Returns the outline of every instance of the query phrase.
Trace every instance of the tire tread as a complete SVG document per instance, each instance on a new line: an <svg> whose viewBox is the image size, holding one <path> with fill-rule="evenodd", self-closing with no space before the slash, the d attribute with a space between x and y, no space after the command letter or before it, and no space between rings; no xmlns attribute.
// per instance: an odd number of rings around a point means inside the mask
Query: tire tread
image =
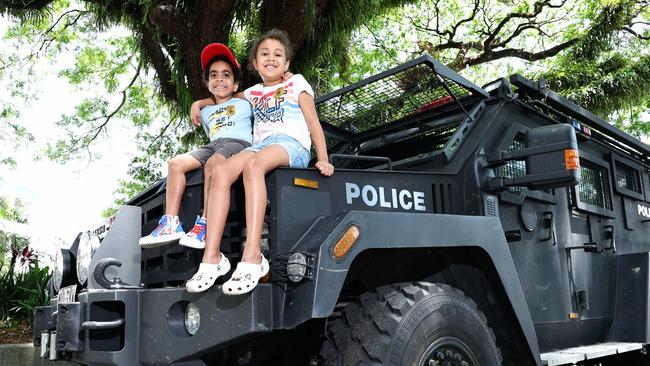
<svg viewBox="0 0 650 366"><path fill-rule="evenodd" d="M406 316L416 303L430 294L446 294L461 298L473 310L479 314L480 321L487 326L487 318L477 307L476 303L459 289L440 283L417 282L413 283L402 283L380 287L373 291L365 293L347 305L343 310L343 317L332 321L327 330L327 337L322 346L320 354L325 366L372 365L387 365L392 340L398 330L404 316ZM496 337L492 329L488 327L492 344L496 344ZM501 359L501 352L497 349L499 359Z"/></svg>

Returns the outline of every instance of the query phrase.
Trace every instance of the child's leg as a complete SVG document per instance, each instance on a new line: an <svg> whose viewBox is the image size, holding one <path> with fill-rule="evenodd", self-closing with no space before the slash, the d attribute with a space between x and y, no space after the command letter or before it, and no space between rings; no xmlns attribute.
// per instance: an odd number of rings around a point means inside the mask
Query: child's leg
<svg viewBox="0 0 650 366"><path fill-rule="evenodd" d="M243 169L243 177L245 189L246 207L246 218L247 236L245 249L242 258L242 262L255 263L260 263L261 257L260 243L267 203L267 194L265 176L269 171L281 166L289 166L289 156L286 150L280 145L270 145L259 152L245 162Z"/></svg>
<svg viewBox="0 0 650 366"><path fill-rule="evenodd" d="M180 204L186 183L185 174L190 171L201 167L201 162L194 157L188 154L183 154L174 157L168 161L168 174L167 181L166 204L166 214L169 215L178 216L179 212Z"/></svg>
<svg viewBox="0 0 650 366"><path fill-rule="evenodd" d="M209 158L204 167L204 192L203 213L202 217L208 218L208 206L210 189L211 181L213 175L213 171L216 165L226 160L224 156L218 153L215 153Z"/></svg>
<svg viewBox="0 0 650 366"><path fill-rule="evenodd" d="M150 248L175 242L185 235L183 228L178 217L181 199L186 186L185 173L201 166L201 162L196 158L189 154L183 154L170 159L168 163L169 169L167 181L166 204L166 214L160 218L158 226L147 236L140 238L139 245L144 248Z"/></svg>
<svg viewBox="0 0 650 366"><path fill-rule="evenodd" d="M242 151L231 158L227 159L220 163L214 164L210 172L210 196L206 208L210 215L208 220L205 249L202 262L215 264L219 262L221 257L220 248L220 244L230 206L231 186L240 176L246 161L256 154L250 151Z"/></svg>

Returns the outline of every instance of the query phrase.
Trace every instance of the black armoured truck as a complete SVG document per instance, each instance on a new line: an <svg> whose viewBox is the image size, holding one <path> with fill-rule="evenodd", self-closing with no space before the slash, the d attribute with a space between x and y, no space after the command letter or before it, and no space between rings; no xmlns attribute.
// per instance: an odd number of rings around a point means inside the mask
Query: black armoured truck
<svg viewBox="0 0 650 366"><path fill-rule="evenodd" d="M92 365L394 365L435 366L548 365L644 365L650 334L650 148L552 91L543 81L531 81L517 75L478 87L427 55L317 99L317 106L336 173L324 178L314 169L279 168L267 175L269 198L262 243L263 252L271 262L271 273L251 294L224 296L219 283L205 293L189 294L183 284L197 270L203 251L175 245L140 250L138 239L153 229L165 209L165 180L160 181L124 205L107 231L80 233L71 248L60 252L54 283L57 292L50 305L35 309L34 347L41 357ZM242 184L235 186L221 250L233 261L239 260L246 235ZM180 217L188 230L203 201L202 171L189 172Z"/></svg>

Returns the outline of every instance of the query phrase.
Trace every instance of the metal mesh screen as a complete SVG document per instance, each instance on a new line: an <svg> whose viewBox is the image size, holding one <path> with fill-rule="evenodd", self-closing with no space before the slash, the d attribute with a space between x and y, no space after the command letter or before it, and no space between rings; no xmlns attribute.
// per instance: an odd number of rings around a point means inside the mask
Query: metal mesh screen
<svg viewBox="0 0 650 366"><path fill-rule="evenodd" d="M497 175L510 178L526 175L527 171L526 165L526 161L512 160L497 169ZM514 151L526 148L525 140L526 138L524 134L520 132L516 135L507 151ZM506 190L513 194L520 195L523 191L524 187L510 187ZM555 194L554 189L542 189L541 192L551 194Z"/></svg>
<svg viewBox="0 0 650 366"><path fill-rule="evenodd" d="M640 181L639 172L636 170L617 162L616 167L616 176L617 186L625 188L635 192L641 193Z"/></svg>
<svg viewBox="0 0 650 366"><path fill-rule="evenodd" d="M608 190L605 181L606 178L604 169L590 163L581 159L580 163L581 167L581 177L580 182L577 186L577 190L580 201L586 204L606 209L611 209L611 202Z"/></svg>
<svg viewBox="0 0 650 366"><path fill-rule="evenodd" d="M512 160L497 169L497 175L509 178L521 176L526 175L526 162L522 161ZM525 135L522 133L518 133L513 140L507 151L514 151L522 149L526 147L525 142ZM509 187L507 191L514 194L519 194L523 191L523 187Z"/></svg>
<svg viewBox="0 0 650 366"><path fill-rule="evenodd" d="M397 120L414 113L430 109L443 104L454 101L437 78L433 69L425 62L412 67L384 77L328 99L319 103L317 109L320 120L354 133L359 133ZM448 86L457 98L461 99L473 93L449 79L445 79Z"/></svg>

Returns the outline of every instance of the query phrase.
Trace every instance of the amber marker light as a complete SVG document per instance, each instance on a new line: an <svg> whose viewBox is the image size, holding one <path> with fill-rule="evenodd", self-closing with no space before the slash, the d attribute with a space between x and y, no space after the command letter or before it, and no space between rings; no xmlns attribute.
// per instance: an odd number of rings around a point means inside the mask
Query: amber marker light
<svg viewBox="0 0 650 366"><path fill-rule="evenodd" d="M578 319L579 316L578 313L574 312L572 312L568 314L570 320L571 319Z"/></svg>
<svg viewBox="0 0 650 366"><path fill-rule="evenodd" d="M355 243L359 236L360 232L358 227L354 224L349 227L338 241L334 246L333 253L336 259L341 259L348 253Z"/></svg>
<svg viewBox="0 0 650 366"><path fill-rule="evenodd" d="M318 181L311 180L300 178L295 178L294 176L294 185L313 189L318 189L319 185Z"/></svg>
<svg viewBox="0 0 650 366"><path fill-rule="evenodd" d="M578 169L580 168L579 157L578 151L573 149L566 149L565 152L565 161L566 169L569 170L573 170Z"/></svg>

